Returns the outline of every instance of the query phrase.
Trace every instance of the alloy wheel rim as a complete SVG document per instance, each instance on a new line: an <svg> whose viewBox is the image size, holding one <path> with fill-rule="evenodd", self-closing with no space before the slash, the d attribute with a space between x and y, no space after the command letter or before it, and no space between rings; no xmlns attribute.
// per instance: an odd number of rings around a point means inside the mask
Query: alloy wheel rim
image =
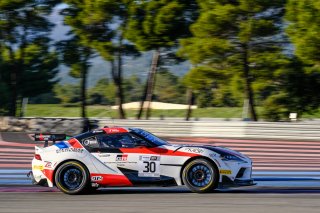
<svg viewBox="0 0 320 213"><path fill-rule="evenodd" d="M63 185L69 190L74 190L80 187L83 181L83 174L81 170L77 168L72 166L71 168L71 166L64 169L61 174L62 174L61 177L63 181Z"/></svg>
<svg viewBox="0 0 320 213"><path fill-rule="evenodd" d="M195 164L187 171L187 175L189 183L195 187L204 187L208 185L212 180L213 176L213 172L212 171L207 165L201 164Z"/></svg>

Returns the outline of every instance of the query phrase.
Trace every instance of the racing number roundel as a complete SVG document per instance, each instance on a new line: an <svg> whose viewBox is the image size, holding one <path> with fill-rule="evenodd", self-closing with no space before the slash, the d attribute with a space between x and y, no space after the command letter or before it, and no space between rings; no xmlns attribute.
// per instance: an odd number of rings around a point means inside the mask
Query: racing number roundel
<svg viewBox="0 0 320 213"><path fill-rule="evenodd" d="M138 167L139 168L138 175L140 177L160 177L160 156L158 155L142 155L144 156L139 156Z"/></svg>

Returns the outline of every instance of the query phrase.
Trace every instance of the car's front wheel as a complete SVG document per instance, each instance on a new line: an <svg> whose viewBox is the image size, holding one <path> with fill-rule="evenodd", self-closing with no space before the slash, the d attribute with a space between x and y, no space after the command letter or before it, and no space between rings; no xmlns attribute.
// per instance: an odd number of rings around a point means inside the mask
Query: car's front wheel
<svg viewBox="0 0 320 213"><path fill-rule="evenodd" d="M214 165L212 163L205 159L195 159L187 164L184 168L183 170L182 177L184 183L191 191L199 193L211 192L212 191L217 187L217 185L219 178L218 171Z"/></svg>
<svg viewBox="0 0 320 213"><path fill-rule="evenodd" d="M57 187L63 192L67 194L78 194L86 192L89 187L90 177L89 173L85 167L85 166L80 163L76 161L69 161L64 163L57 169L57 170L55 174L55 182Z"/></svg>

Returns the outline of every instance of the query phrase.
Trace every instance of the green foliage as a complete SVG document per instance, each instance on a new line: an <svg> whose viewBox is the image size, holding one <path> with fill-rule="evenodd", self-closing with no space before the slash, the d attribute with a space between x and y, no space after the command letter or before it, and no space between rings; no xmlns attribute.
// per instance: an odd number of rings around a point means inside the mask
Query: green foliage
<svg viewBox="0 0 320 213"><path fill-rule="evenodd" d="M107 79L105 78L102 79L101 78L93 88L90 88L88 93L89 95L89 99L88 103L91 104L97 104L110 105L114 105L115 103L115 91L116 89L114 84Z"/></svg>
<svg viewBox="0 0 320 213"><path fill-rule="evenodd" d="M275 79L272 85L273 87L272 95L265 101L264 107L265 109L264 116L268 119L275 120L279 120L288 119L289 113L292 112L298 113L300 117L305 113L310 114L316 112L320 104L320 95L318 91L320 90L320 70L316 68L311 66L307 66L296 58L291 58L293 59L288 59L287 65L280 69L275 73Z"/></svg>
<svg viewBox="0 0 320 213"><path fill-rule="evenodd" d="M56 96L54 92L52 90L52 92L40 94L40 95L30 98L28 102L30 104L57 104L61 103L60 99L56 98Z"/></svg>
<svg viewBox="0 0 320 213"><path fill-rule="evenodd" d="M51 11L52 6L57 2L53 0L49 0L41 3L37 0L6 0L0 2L0 60L1 80L7 89L5 94L9 97L8 104L5 106L12 117L16 115L18 98L27 97L33 97L50 91L55 81L53 80L57 72L58 61L56 53L50 49L50 40L48 36L53 24L48 21L46 17Z"/></svg>
<svg viewBox="0 0 320 213"><path fill-rule="evenodd" d="M48 43L41 40L29 45L25 49L25 56L26 54L24 65L24 71L21 76L22 78L19 84L18 93L23 97L34 97L38 95L52 91L53 86L57 81L52 79L56 78L55 77L58 71L57 69L59 64L57 53L48 51Z"/></svg>
<svg viewBox="0 0 320 213"><path fill-rule="evenodd" d="M194 20L197 14L197 4L192 0L154 0L150 1L133 1L130 7L128 25L128 29L126 32L125 37L132 42L142 51L152 50L174 46L179 38L189 36L189 26Z"/></svg>
<svg viewBox="0 0 320 213"><path fill-rule="evenodd" d="M155 101L164 102L174 103L185 104L186 100L185 96L186 92L185 88L179 80L178 77L166 70L161 70L161 71L157 73L156 79L157 79L155 86L155 90L154 95L155 95L154 99Z"/></svg>
<svg viewBox="0 0 320 213"><path fill-rule="evenodd" d="M0 95L0 116L6 115L8 111L8 107L9 97L8 95L9 91L8 87L5 83L0 81L0 92L1 90Z"/></svg>
<svg viewBox="0 0 320 213"><path fill-rule="evenodd" d="M270 121L274 121L287 120L289 115L290 111L287 106L288 100L290 97L284 92L280 92L272 95L267 98L264 103L263 117L267 120Z"/></svg>
<svg viewBox="0 0 320 213"><path fill-rule="evenodd" d="M67 84L63 85L57 84L54 87L54 92L56 96L63 104L70 103L76 103L80 101L81 100L80 93L80 86L76 84Z"/></svg>
<svg viewBox="0 0 320 213"><path fill-rule="evenodd" d="M219 85L218 75L224 77L223 85L229 84L229 79L236 75L242 79L244 92L249 101L252 119L256 121L256 116L254 110L254 93L252 87L252 83L258 78L263 77L262 73L272 72L273 68L267 63L277 58L281 51L279 44L282 40L281 31L281 23L283 12L284 0L257 1L249 0L241 0L237 1L229 0L199 0L200 10L200 15L197 21L191 27L193 37L181 40L182 47L178 54L187 58L195 65L201 67L199 71L197 67L190 72L200 72L200 81L198 78L188 84L191 88L203 87L203 81L215 81ZM203 72L203 66L207 70L211 72ZM265 62L260 58L269 59ZM266 58L265 54L270 56ZM193 85L198 84L198 86Z"/></svg>
<svg viewBox="0 0 320 213"><path fill-rule="evenodd" d="M298 57L302 59L305 63L312 64L320 65L320 36L319 38L320 30L320 2L315 0L288 0L286 7L286 17L289 22L289 27L288 25L287 31L295 47L296 53Z"/></svg>
<svg viewBox="0 0 320 213"><path fill-rule="evenodd" d="M138 76L134 75L133 75L128 78L125 78L123 81L123 85L125 100L126 103L131 102L141 101L141 96L143 89L143 85L142 81Z"/></svg>

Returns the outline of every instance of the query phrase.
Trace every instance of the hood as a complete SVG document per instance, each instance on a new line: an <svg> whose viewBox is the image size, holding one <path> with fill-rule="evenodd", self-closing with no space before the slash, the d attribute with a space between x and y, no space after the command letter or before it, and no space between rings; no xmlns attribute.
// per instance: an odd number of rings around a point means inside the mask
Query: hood
<svg viewBox="0 0 320 213"><path fill-rule="evenodd" d="M225 147L216 146L208 145L198 145L180 144L172 144L172 146L176 147L176 150L186 147L202 148L207 149L213 151L221 155L227 155L225 154L233 155L238 157L247 159L248 157L244 155L239 152L235 151Z"/></svg>

